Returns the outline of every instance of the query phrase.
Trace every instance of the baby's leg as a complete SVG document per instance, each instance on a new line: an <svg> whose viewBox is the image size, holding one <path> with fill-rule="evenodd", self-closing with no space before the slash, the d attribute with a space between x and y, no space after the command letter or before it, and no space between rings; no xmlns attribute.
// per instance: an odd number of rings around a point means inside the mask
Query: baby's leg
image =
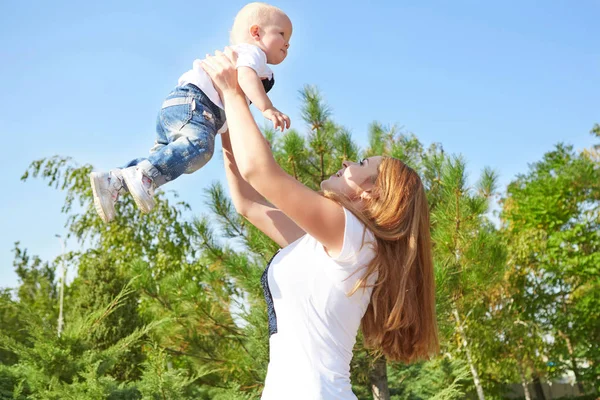
<svg viewBox="0 0 600 400"><path fill-rule="evenodd" d="M154 189L176 178L185 173L191 173L202 167L211 159L214 149L214 138L219 128L223 125L222 114L218 108L196 87L177 87L167 98L164 102L157 123L157 138L148 158L134 160L121 170L123 185L131 194L139 208L144 212L148 212L155 206ZM220 113L216 117L215 112Z"/></svg>
<svg viewBox="0 0 600 400"><path fill-rule="evenodd" d="M115 216L115 205L121 193L130 192L138 207L146 214L155 207L154 189L184 173L191 173L202 167L212 156L214 148L214 137L217 125L222 125L222 122L216 122L212 111L216 106L206 103L207 99L198 89L177 88L165 101L157 119L156 140L148 158L136 158L120 169L115 169L108 172L92 172L90 176L95 206L100 217L106 222L110 222Z"/></svg>
<svg viewBox="0 0 600 400"><path fill-rule="evenodd" d="M161 173L157 170L147 158L143 157L141 158L136 158L120 168L119 171L135 166L138 167L143 174L152 180L153 186L160 186L165 183L160 177ZM154 145L150 150L150 154L157 152L169 144L169 140L166 132L161 122L161 111L158 115L156 123L156 136ZM129 190L125 181L121 179L123 186L123 191L128 192ZM159 180L160 184L156 185L155 180Z"/></svg>
<svg viewBox="0 0 600 400"><path fill-rule="evenodd" d="M156 186L159 186L178 177L184 173L188 174L194 172L202 167L211 159L214 149L214 138L217 130L214 115L210 108L202 103L200 98L191 96L169 98L164 102L159 119L168 140L168 144L157 143L147 160L159 172L152 177Z"/></svg>

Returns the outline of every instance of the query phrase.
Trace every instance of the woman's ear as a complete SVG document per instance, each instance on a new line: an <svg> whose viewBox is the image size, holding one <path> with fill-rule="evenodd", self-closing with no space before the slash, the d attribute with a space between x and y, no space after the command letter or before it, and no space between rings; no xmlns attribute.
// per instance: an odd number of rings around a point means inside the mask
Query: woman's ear
<svg viewBox="0 0 600 400"><path fill-rule="evenodd" d="M363 200L370 199L368 200L374 199L379 197L379 194L377 189L375 186L375 179L373 178L368 178L360 185L363 190L360 195L360 199Z"/></svg>
<svg viewBox="0 0 600 400"><path fill-rule="evenodd" d="M362 200L370 200L375 199L378 197L377 193L372 190L373 189L367 189L369 190L365 190L361 193L360 198Z"/></svg>
<svg viewBox="0 0 600 400"><path fill-rule="evenodd" d="M376 185L369 185L369 187L362 191L360 195L360 199L363 200L373 200L378 199L381 193L378 188L374 186Z"/></svg>

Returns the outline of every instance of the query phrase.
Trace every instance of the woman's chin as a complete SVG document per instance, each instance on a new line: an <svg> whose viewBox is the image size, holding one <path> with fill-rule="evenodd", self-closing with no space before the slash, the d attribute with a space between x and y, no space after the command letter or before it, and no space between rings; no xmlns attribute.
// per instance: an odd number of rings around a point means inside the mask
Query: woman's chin
<svg viewBox="0 0 600 400"><path fill-rule="evenodd" d="M337 192L338 192L337 188L336 187L334 179L335 179L335 175L325 180L320 183L320 187L322 191Z"/></svg>
<svg viewBox="0 0 600 400"><path fill-rule="evenodd" d="M320 187L322 191L331 191L331 181L330 183L331 178L330 178L326 180L325 180L320 183Z"/></svg>

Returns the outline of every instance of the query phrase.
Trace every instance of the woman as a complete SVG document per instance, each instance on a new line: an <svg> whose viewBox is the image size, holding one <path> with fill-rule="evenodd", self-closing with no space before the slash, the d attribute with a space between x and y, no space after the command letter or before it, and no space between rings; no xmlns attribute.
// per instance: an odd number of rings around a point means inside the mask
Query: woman
<svg viewBox="0 0 600 400"><path fill-rule="evenodd" d="M228 49L204 60L203 66L220 92L228 118L229 132L222 137L226 171L232 199L237 211L282 247L272 260L263 277L269 309L270 359L262 399L356 399L350 385L350 363L358 327L362 327L366 345L382 351L389 359L409 362L435 353L438 347L428 209L424 188L418 176L413 170L397 159L379 156L371 157L357 163L344 161L339 171L321 183L322 194L309 189L280 168L252 116L243 94L238 86L233 53Z"/></svg>

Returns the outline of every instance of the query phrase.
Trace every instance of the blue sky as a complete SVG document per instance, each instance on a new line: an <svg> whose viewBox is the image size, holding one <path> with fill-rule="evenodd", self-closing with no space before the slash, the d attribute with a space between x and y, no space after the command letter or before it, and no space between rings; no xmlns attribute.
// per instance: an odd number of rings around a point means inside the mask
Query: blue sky
<svg viewBox="0 0 600 400"><path fill-rule="evenodd" d="M464 154L473 178L486 165L499 171L501 188L560 141L570 143L580 150L594 142L588 133L595 122L600 122L600 1L514 1L492 2L468 1L274 1L289 14L295 26L286 62L273 68L278 81L270 96L276 106L292 117L292 126L304 134L307 129L300 119L298 90L306 84L316 85L333 110L333 119L350 130L358 144L365 147L367 126L374 120L396 125L416 134L425 145L440 141L447 152ZM236 12L246 2L126 1L81 2L82 1L1 1L0 5L0 130L5 146L0 162L4 187L0 202L0 287L18 285L12 266L14 242L49 261L62 250L55 234L65 234L65 216L59 212L65 195L37 179L22 183L19 178L32 160L55 155L70 156L80 164L90 163L99 169L109 169L146 154L153 143L155 119L162 100L195 59L227 44L228 31ZM202 170L163 187L178 192L197 214L203 212L203 191L213 180L224 180L219 146L212 161Z"/></svg>

